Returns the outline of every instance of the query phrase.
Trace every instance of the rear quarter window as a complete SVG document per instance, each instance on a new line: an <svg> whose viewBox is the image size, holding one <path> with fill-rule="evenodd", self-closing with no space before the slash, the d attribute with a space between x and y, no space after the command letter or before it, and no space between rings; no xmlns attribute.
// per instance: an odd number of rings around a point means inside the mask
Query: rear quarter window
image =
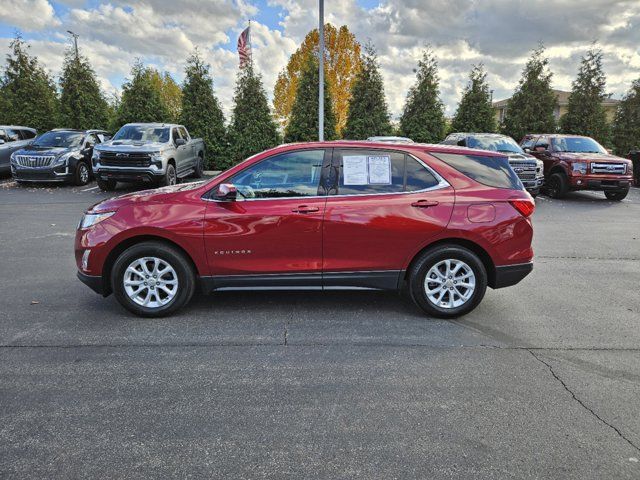
<svg viewBox="0 0 640 480"><path fill-rule="evenodd" d="M523 186L515 173L509 165L507 157L501 156L485 156L461 154L429 153L433 156L444 162L466 176L482 184L489 186L498 188L522 190Z"/></svg>

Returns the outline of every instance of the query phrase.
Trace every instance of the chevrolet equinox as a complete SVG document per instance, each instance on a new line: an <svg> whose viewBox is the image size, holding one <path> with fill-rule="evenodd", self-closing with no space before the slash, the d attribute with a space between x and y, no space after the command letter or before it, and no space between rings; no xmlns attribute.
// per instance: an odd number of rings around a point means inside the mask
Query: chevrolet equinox
<svg viewBox="0 0 640 480"><path fill-rule="evenodd" d="M536 206L502 154L453 146L340 141L283 145L255 155L209 181L172 186L114 197L89 208L79 223L74 247L79 278L100 295L114 294L123 307L138 315L154 317L171 314L188 303L196 290L207 292L234 289L349 289L407 290L414 302L430 316L455 317L471 312L481 301L487 286L495 289L516 284L532 270L532 214Z"/></svg>

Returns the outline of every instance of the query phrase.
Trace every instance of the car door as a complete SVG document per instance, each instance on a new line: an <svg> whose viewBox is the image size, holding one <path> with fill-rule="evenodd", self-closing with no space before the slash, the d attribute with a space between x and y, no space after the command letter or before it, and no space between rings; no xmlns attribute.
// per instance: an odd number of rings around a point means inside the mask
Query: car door
<svg viewBox="0 0 640 480"><path fill-rule="evenodd" d="M370 149L335 149L332 162L333 180L325 211L323 229L323 273L325 286L352 284L349 277L364 279L362 286L379 286L392 287L409 258L427 244L428 240L446 227L452 213L454 196L452 187L433 170L413 156L398 151Z"/></svg>
<svg viewBox="0 0 640 480"><path fill-rule="evenodd" d="M226 180L224 184L233 184L238 192L236 201L223 201L210 194L205 216L204 237L210 271L220 286L283 285L321 285L322 251L322 224L326 198L326 189L321 181L322 171L327 171L330 165L330 150L317 148L284 152L264 159L248 167Z"/></svg>
<svg viewBox="0 0 640 480"><path fill-rule="evenodd" d="M174 146L176 152L175 154L176 168L178 175L188 168L186 164L188 163L188 154L187 145L176 145L177 140L182 139L181 131L175 126L172 130L172 135Z"/></svg>
<svg viewBox="0 0 640 480"><path fill-rule="evenodd" d="M531 154L537 158L543 161L544 167L544 173L546 176L553 165L554 160L551 154L550 147L550 138L547 136L541 136L536 139Z"/></svg>
<svg viewBox="0 0 640 480"><path fill-rule="evenodd" d="M191 141L191 139L187 131L184 127L179 127L179 129L181 136L187 143L185 150L185 168L195 168L195 161L197 154L195 150L195 145Z"/></svg>

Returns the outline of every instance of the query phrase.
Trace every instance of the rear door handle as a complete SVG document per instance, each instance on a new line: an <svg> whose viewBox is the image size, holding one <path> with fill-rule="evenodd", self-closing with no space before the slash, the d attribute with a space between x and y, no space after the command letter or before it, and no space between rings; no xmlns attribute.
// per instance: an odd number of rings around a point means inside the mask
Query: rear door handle
<svg viewBox="0 0 640 480"><path fill-rule="evenodd" d="M319 207L312 207L305 205L301 205L291 211L294 213L306 214L309 213L314 213L319 211Z"/></svg>
<svg viewBox="0 0 640 480"><path fill-rule="evenodd" d="M412 207L421 208L426 208L434 206L436 206L440 203L436 201L426 200L419 200L417 201L412 203L411 205Z"/></svg>

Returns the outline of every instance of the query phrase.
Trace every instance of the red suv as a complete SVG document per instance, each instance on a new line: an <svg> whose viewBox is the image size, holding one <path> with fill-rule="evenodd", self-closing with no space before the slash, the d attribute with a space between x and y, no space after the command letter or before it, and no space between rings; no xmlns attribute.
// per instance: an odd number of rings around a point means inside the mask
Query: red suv
<svg viewBox="0 0 640 480"><path fill-rule="evenodd" d="M499 288L516 284L532 270L532 215L535 205L502 154L450 146L342 141L283 145L256 155L209 181L174 186L125 195L102 202L86 212L79 225L74 246L80 279L104 297L113 292L120 303L133 313L144 316L166 315L185 305L196 291L267 288L316 289L401 289L406 286L416 304L433 317L455 317L472 311L482 300L486 287Z"/></svg>

